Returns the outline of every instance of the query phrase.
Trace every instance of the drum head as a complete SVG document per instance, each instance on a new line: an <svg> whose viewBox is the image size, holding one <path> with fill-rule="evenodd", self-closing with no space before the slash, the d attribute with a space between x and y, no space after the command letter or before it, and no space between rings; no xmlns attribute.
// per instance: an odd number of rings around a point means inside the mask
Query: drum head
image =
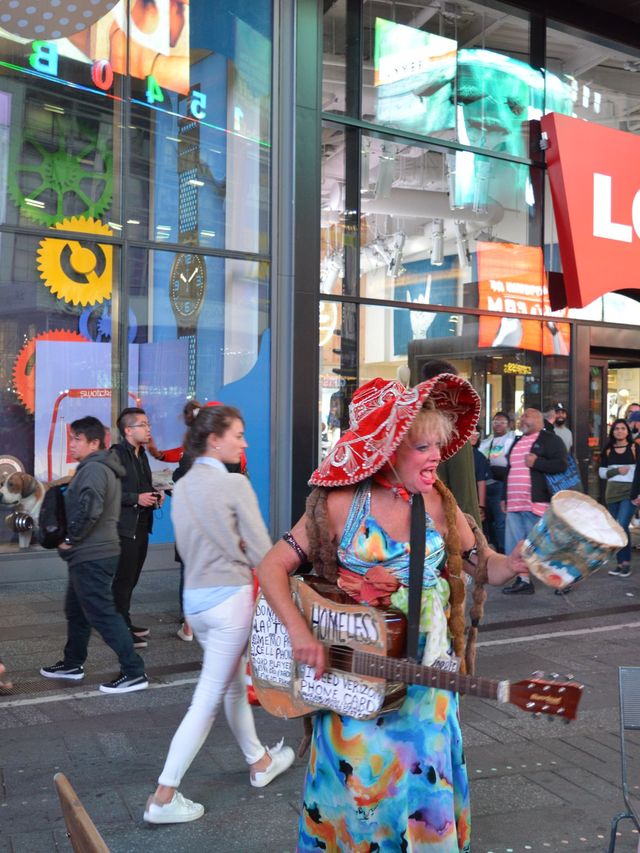
<svg viewBox="0 0 640 853"><path fill-rule="evenodd" d="M587 495L570 490L564 490L555 494L552 498L551 503L554 515L575 531L579 536L608 548L621 549L627 542L627 536L620 524L611 515L607 509Z"/></svg>

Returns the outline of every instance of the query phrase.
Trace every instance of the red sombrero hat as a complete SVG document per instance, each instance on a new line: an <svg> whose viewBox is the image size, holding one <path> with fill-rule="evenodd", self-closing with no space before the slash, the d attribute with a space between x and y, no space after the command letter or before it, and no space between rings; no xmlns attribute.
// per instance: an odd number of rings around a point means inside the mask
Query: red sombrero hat
<svg viewBox="0 0 640 853"><path fill-rule="evenodd" d="M480 410L480 399L470 383L458 376L451 374L440 374L412 388L405 388L400 382L375 378L356 390L349 408L349 427L309 480L310 485L329 487L352 485L370 477L384 465L401 442L426 400L431 398L436 408L446 413L454 424L451 440L442 449L442 459L448 459L458 451L468 439L477 422Z"/></svg>

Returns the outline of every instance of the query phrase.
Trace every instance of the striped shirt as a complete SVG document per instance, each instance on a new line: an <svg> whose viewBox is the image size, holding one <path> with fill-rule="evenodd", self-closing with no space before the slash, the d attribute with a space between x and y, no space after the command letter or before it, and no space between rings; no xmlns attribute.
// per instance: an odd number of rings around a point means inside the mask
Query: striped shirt
<svg viewBox="0 0 640 853"><path fill-rule="evenodd" d="M524 435L514 446L510 455L510 468L508 476L507 512L531 512L541 517L548 507L547 503L535 503L531 501L531 477L530 468L525 465L525 456L529 453L539 434Z"/></svg>

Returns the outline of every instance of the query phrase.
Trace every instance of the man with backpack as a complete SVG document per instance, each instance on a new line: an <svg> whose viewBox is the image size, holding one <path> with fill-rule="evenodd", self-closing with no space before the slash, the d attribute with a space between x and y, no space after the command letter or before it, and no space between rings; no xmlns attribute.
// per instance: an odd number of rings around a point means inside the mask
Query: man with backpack
<svg viewBox="0 0 640 853"><path fill-rule="evenodd" d="M102 693L121 693L138 691L149 687L143 660L135 651L128 627L122 615L116 611L112 590L112 585L119 559L120 545L117 527L121 501L121 479L125 472L114 452L105 449L105 428L97 418L89 416L72 422L70 426L69 449L71 457L80 464L64 494L67 534L58 547L59 555L68 563L69 577L65 603L65 613L67 620L67 639L62 659L55 664L41 668L40 672L44 677L76 681L83 680L91 628L95 629L116 654L120 662L121 674L113 680L100 686Z"/></svg>

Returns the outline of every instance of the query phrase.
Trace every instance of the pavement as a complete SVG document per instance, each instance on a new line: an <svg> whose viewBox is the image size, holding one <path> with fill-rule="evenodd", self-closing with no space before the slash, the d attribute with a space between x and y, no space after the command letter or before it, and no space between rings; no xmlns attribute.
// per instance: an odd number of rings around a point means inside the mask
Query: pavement
<svg viewBox="0 0 640 853"><path fill-rule="evenodd" d="M117 673L113 655L97 636L92 638L85 682L71 687L40 678L38 669L60 658L66 630L62 609L64 582L60 577L4 581L0 568L0 652L14 682L14 691L0 697L0 853L34 853L71 850L52 780L55 772L65 772L112 852L125 853L148 851L249 853L294 851L305 760L297 760L293 768L264 789L252 789L242 757L221 715L184 780L181 792L206 806L205 817L191 824L151 827L142 822L143 807L163 763L172 736L189 703L200 664L199 646L176 639L178 572L169 561L164 568L144 571L135 595L134 622L152 627L148 649L142 650L152 682L150 690L120 697L100 694L96 685ZM523 680L534 671L572 675L585 686L577 720L569 725L558 719L536 717L510 705L465 696L461 708L471 789L473 853L606 851L611 817L624 810L620 781L620 742L618 704L618 666L639 664L640 618L640 552L634 552L634 572L628 580L610 577L602 570L561 598L538 584L536 595L512 597L490 588L478 648L478 675ZM301 722L276 719L256 709L257 730L265 743L274 744L281 738L297 748L302 730ZM626 734L628 757L635 770L631 786L640 794L640 733ZM635 853L639 837L628 820L621 823L616 853Z"/></svg>

